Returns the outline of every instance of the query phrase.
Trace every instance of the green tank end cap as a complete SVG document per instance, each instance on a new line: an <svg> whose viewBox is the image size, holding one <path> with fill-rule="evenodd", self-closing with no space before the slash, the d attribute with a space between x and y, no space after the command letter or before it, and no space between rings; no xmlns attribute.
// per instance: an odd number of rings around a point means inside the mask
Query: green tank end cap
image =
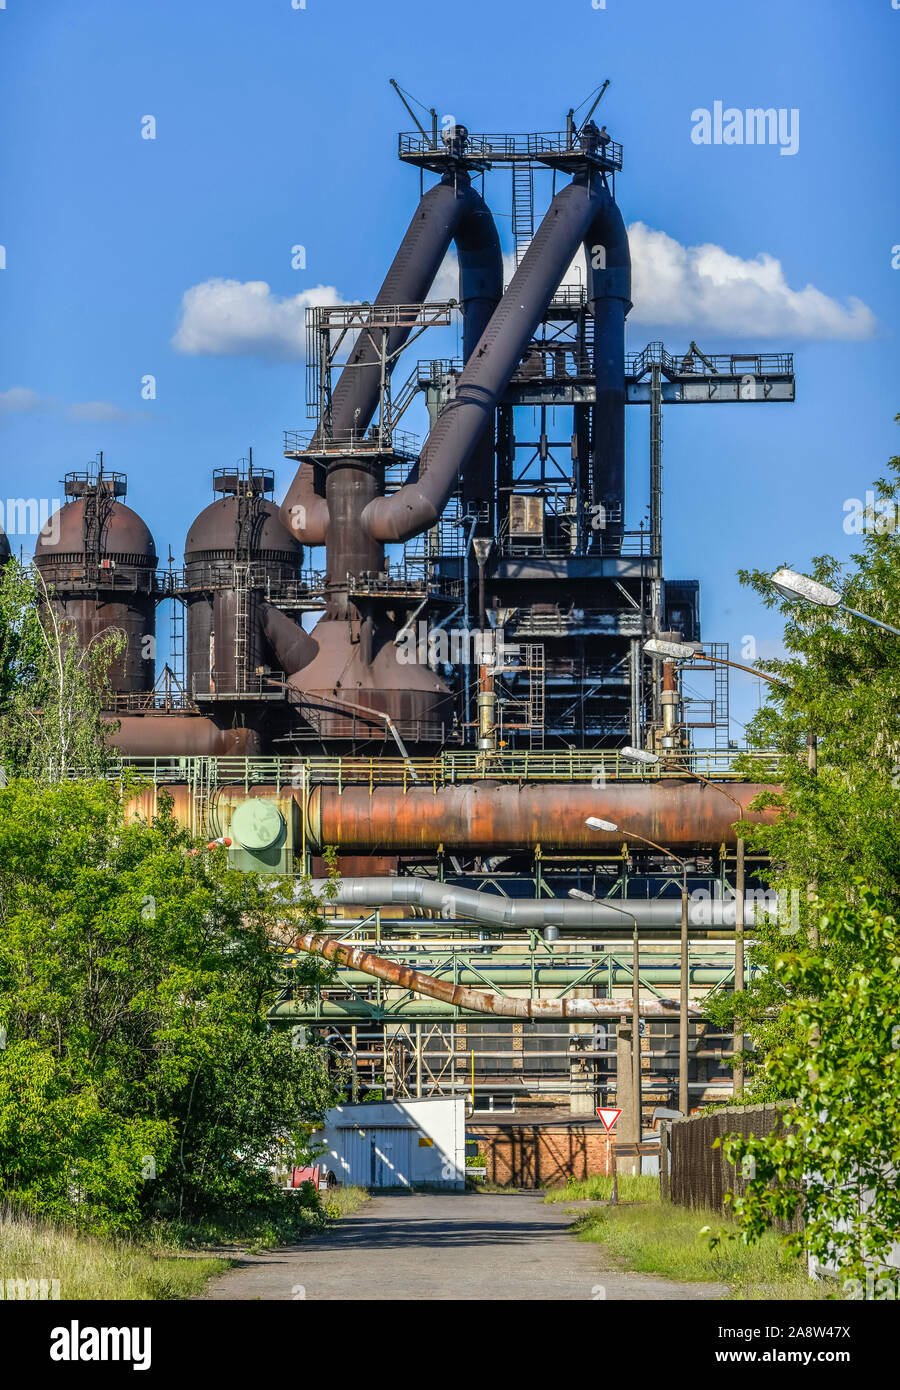
<svg viewBox="0 0 900 1390"><path fill-rule="evenodd" d="M273 802L260 798L251 798L240 803L233 814L231 825L231 835L246 849L252 851L261 851L272 847L282 834L285 824L282 814Z"/></svg>

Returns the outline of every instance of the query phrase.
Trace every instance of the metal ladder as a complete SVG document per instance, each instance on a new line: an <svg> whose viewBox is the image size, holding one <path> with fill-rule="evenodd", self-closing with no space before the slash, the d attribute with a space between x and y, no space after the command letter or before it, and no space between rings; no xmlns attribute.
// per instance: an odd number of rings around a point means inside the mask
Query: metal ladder
<svg viewBox="0 0 900 1390"><path fill-rule="evenodd" d="M210 809L216 782L217 759L208 757L199 757L194 760L192 794L193 824L191 828L194 836L211 835L210 816Z"/></svg>
<svg viewBox="0 0 900 1390"><path fill-rule="evenodd" d="M515 263L517 269L534 236L534 191L533 168L530 163L514 163L513 168L512 205L512 231L515 249Z"/></svg>
<svg viewBox="0 0 900 1390"><path fill-rule="evenodd" d="M235 643L234 664L236 688L238 692L246 691L248 683L249 633L250 562L236 562L234 566L235 616Z"/></svg>
<svg viewBox="0 0 900 1390"><path fill-rule="evenodd" d="M543 644L529 644L526 648L526 661L529 672L529 741L531 749L543 749L545 728L545 650Z"/></svg>
<svg viewBox="0 0 900 1390"><path fill-rule="evenodd" d="M185 686L185 604L180 598L172 598L173 608L170 629L170 668L178 685L184 690Z"/></svg>
<svg viewBox="0 0 900 1390"><path fill-rule="evenodd" d="M713 668L714 674L714 702L713 711L714 733L714 745L716 749L727 750L729 746L730 726L729 688L729 669L727 665L715 664ZM729 654L728 643L711 643L709 647L710 654L727 661Z"/></svg>

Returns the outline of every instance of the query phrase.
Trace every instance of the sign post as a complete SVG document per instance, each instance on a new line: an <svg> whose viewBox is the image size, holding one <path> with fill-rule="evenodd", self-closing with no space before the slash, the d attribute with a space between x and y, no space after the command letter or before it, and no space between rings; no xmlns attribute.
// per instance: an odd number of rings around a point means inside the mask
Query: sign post
<svg viewBox="0 0 900 1390"><path fill-rule="evenodd" d="M618 1204L618 1174L616 1158L615 1141L613 1130L617 1120L622 1112L620 1109L597 1107L596 1111L610 1139L608 1150L611 1158L612 1172L612 1191L610 1200L611 1204Z"/></svg>

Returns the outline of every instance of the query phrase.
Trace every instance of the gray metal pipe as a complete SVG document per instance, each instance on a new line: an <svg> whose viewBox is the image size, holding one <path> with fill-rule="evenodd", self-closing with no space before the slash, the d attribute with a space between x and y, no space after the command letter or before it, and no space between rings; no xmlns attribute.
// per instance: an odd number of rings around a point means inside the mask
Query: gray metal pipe
<svg viewBox="0 0 900 1390"><path fill-rule="evenodd" d="M640 927L679 927L681 919L681 897L586 902L563 899L537 899L511 898L416 877L381 876L340 879L333 902L338 906L375 907L413 906L433 912L443 920L470 920L509 929L541 929L549 925L571 930L606 927L628 930L634 917ZM690 904L689 922L693 925L710 926L722 923L721 900L712 903L706 900ZM312 880L313 891L321 896L330 880ZM747 903L744 921L753 924L755 903ZM711 908L719 908L717 922Z"/></svg>
<svg viewBox="0 0 900 1390"><path fill-rule="evenodd" d="M379 541L405 541L432 526L443 511L460 471L464 469L580 243L585 242L592 264L591 295L601 342L595 350L595 363L600 369L601 414L616 405L608 396L615 389L624 392L624 342L614 345L615 334L624 332L624 317L630 304L630 267L624 223L606 185L596 178L577 178L554 197L520 266L456 384L456 390L433 427L419 461L418 477L392 496L376 498L363 510L363 524ZM619 308L608 311L604 307L608 299L617 301ZM612 448L614 431L602 447ZM616 382L621 365L622 382Z"/></svg>

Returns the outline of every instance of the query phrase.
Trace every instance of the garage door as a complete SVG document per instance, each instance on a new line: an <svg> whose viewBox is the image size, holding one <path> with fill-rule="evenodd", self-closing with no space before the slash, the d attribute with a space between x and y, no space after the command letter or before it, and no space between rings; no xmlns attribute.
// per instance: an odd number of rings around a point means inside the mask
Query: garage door
<svg viewBox="0 0 900 1390"><path fill-rule="evenodd" d="M417 1132L407 1127L372 1126L374 1127L346 1129L343 1140L345 1180L367 1187L411 1187L413 1182L413 1155L418 1151L413 1142Z"/></svg>
<svg viewBox="0 0 900 1390"><path fill-rule="evenodd" d="M378 1187L412 1186L412 1130L404 1128L377 1128L372 1130L372 1170L371 1186Z"/></svg>

